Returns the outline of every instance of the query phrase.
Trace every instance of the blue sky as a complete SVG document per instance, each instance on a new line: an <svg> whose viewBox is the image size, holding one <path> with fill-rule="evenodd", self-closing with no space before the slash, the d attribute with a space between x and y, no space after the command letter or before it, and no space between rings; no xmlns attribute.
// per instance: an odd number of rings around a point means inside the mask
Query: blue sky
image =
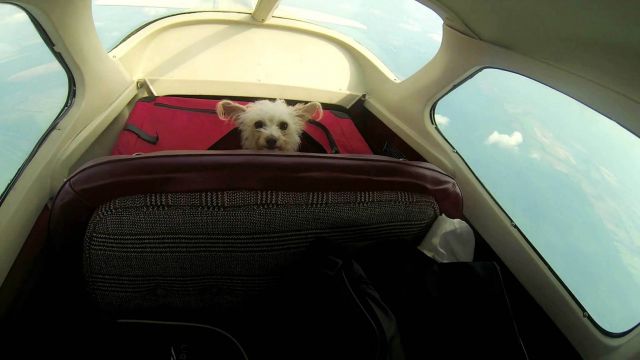
<svg viewBox="0 0 640 360"><path fill-rule="evenodd" d="M441 130L470 165L481 180L588 311L601 326L612 332L624 331L640 322L640 234L640 195L635 185L640 183L640 167L631 165L640 163L640 144L637 138L607 119L584 106L544 86L516 75L496 70L485 70L441 100L436 109L436 120ZM5 187L65 102L67 93L66 76L20 9L0 3L0 105L4 110L0 118L0 190ZM433 13L412 0L393 1L375 0L336 1L283 0L276 15L294 14L352 37L373 52L401 79L408 77L430 60L438 50L442 35L442 21ZM99 36L105 48L110 49L132 30L152 19L183 10L172 0L157 0L162 7L124 7L116 4L128 3L148 4L147 0L94 0L94 18ZM179 1L181 7L210 8L222 7L238 10L253 6L254 0Z"/></svg>
<svg viewBox="0 0 640 360"><path fill-rule="evenodd" d="M435 116L441 131L457 149L479 178L597 322L610 332L622 332L636 325L640 319L640 195L636 188L640 181L640 168L632 164L640 164L640 140L610 120L576 101L552 89L521 76L503 71L488 68L456 89L438 103Z"/></svg>
<svg viewBox="0 0 640 360"><path fill-rule="evenodd" d="M17 7L6 4L0 4L0 107L2 111L0 118L0 192L4 190L36 143L62 108L67 98L67 76L43 42L25 13Z"/></svg>

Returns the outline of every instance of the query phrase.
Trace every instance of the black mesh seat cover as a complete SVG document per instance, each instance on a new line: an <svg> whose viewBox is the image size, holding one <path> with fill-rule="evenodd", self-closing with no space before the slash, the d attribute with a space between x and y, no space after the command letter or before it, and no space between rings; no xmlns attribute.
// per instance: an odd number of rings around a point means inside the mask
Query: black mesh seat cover
<svg viewBox="0 0 640 360"><path fill-rule="evenodd" d="M417 245L437 216L439 208L431 196L399 191L332 192L227 191L215 192L151 194L118 198L99 206L89 223L84 244L84 270L88 288L101 307L115 312L157 309L207 310L221 315L246 308L253 299L278 285L280 278L303 258L314 240L329 241L352 253L380 242L390 241Z"/></svg>

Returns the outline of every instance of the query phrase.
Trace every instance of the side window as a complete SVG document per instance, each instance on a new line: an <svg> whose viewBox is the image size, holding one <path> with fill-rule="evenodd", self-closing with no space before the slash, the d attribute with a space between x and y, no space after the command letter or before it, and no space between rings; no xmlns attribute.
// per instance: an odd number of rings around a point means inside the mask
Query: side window
<svg viewBox="0 0 640 360"><path fill-rule="evenodd" d="M486 68L443 97L435 106L432 119L441 133L459 153L480 180L599 328L610 335L626 333L640 322L640 208L640 139L606 117L565 95L533 80L510 72Z"/></svg>
<svg viewBox="0 0 640 360"><path fill-rule="evenodd" d="M13 181L32 154L67 105L70 92L70 81L67 73L53 53L25 11L16 6L8 4L0 4L0 110L0 183L1 202Z"/></svg>

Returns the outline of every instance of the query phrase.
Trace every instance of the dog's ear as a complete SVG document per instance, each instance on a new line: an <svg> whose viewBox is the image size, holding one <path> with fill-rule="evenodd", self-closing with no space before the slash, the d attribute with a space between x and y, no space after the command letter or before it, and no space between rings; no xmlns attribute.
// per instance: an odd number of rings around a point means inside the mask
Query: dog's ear
<svg viewBox="0 0 640 360"><path fill-rule="evenodd" d="M321 104L317 102L310 102L306 104L297 104L293 107L297 117L301 119L302 121L306 121L310 119L319 120L323 117L323 110Z"/></svg>
<svg viewBox="0 0 640 360"><path fill-rule="evenodd" d="M224 120L228 120L230 119L234 120L238 116L246 111L246 107L242 105L233 102L229 100L221 100L217 105L217 113L220 118Z"/></svg>

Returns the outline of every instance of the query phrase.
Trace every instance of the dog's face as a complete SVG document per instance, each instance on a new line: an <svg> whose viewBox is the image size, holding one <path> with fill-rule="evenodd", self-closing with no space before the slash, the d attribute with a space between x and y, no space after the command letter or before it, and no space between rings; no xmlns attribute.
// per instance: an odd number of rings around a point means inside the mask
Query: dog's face
<svg viewBox="0 0 640 360"><path fill-rule="evenodd" d="M320 119L322 115L322 106L316 102L312 102L305 104L298 104L294 106L289 106L282 100L271 101L267 100L261 100L244 106L228 100L218 102L217 109L218 116L222 119L234 121L241 133L242 145L244 149L255 150L261 150L266 149L292 152L297 150L300 144L300 137L306 122L310 119Z"/></svg>

